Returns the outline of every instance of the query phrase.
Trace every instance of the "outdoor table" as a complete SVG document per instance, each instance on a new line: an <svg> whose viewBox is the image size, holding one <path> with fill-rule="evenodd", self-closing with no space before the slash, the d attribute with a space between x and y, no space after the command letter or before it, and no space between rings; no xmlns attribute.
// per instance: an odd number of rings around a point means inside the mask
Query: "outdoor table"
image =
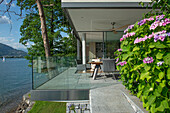
<svg viewBox="0 0 170 113"><path fill-rule="evenodd" d="M103 65L103 62L88 62L91 64L96 64L95 68L92 74L93 79L95 80L98 72L98 68L99 68L102 63Z"/></svg>

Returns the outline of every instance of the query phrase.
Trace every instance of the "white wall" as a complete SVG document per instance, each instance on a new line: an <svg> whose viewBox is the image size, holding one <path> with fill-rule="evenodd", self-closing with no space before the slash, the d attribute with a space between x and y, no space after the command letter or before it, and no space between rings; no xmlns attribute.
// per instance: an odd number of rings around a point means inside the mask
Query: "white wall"
<svg viewBox="0 0 170 113"><path fill-rule="evenodd" d="M140 1L146 2L150 2L152 0L62 0L62 2L142 2Z"/></svg>

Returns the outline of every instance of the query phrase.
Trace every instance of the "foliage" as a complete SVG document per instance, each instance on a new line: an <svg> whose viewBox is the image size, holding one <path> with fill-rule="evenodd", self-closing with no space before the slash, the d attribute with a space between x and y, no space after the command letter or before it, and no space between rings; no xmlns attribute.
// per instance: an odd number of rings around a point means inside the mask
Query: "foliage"
<svg viewBox="0 0 170 113"><path fill-rule="evenodd" d="M54 56L69 56L74 55L75 57L76 49L76 39L70 33L71 29L67 22L65 17L61 8L61 1L59 0L51 0L49 1L41 1L43 5L44 13L46 18L47 32L49 40L51 55ZM41 25L37 7L35 1L29 0L17 0L17 5L19 5L21 9L27 11L26 16L20 28L21 36L20 43L21 43L27 47L29 56L25 57L30 60L31 60L34 55L34 57L39 56L45 56L44 44L43 43L41 32ZM65 33L68 37L61 35ZM64 44L64 48L63 46Z"/></svg>
<svg viewBox="0 0 170 113"><path fill-rule="evenodd" d="M145 17L149 17L153 15L157 15L162 14L162 12L170 13L170 0L151 0L151 2L147 3L142 2L138 3L144 7L145 5L146 7L147 8L152 7L152 8L146 15L145 13Z"/></svg>
<svg viewBox="0 0 170 113"><path fill-rule="evenodd" d="M62 102L52 102L40 101L36 101L32 109L27 113L65 113L66 111L66 103Z"/></svg>
<svg viewBox="0 0 170 113"><path fill-rule="evenodd" d="M120 39L121 43L121 49L119 49L114 53L118 55L117 60L117 62L116 60L118 66L117 66L120 71L122 75L121 78L126 88L130 90L132 94L136 95L138 97L143 101L143 105L146 109L153 113L157 113L159 112L166 113L170 112L170 90L169 92L170 86L170 31L170 14L164 12L164 15L153 16L149 18L144 19L139 22L137 22L133 25L131 25L123 32L127 33Z"/></svg>

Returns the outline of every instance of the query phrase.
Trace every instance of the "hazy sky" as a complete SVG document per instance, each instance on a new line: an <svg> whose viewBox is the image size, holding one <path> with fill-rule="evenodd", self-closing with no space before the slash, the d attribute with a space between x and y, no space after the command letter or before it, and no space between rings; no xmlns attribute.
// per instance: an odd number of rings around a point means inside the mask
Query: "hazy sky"
<svg viewBox="0 0 170 113"><path fill-rule="evenodd" d="M10 18L7 12L6 14L5 12L4 16L2 11L0 13L0 43L6 44L16 49L18 49L26 51L26 49L23 45L19 43L19 40L21 36L20 35L20 27L22 24L23 19L19 19L18 21L19 16L17 16L12 13L10 13L11 19ZM20 10L18 6L16 6L16 2L13 2L12 6L11 7L10 11L14 11L19 14ZM0 5L0 10L4 10L6 9L6 4L5 6L7 0L6 0L1 4ZM10 30L11 28L11 32Z"/></svg>

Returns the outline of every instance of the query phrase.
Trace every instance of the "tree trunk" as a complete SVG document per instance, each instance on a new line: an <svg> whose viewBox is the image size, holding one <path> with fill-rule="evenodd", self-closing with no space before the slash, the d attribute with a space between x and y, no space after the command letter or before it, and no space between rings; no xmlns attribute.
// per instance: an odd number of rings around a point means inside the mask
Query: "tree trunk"
<svg viewBox="0 0 170 113"><path fill-rule="evenodd" d="M46 24L46 20L45 19L43 7L40 0L36 0L38 11L39 9L39 13L41 24L41 28L43 41L45 50L45 54L47 58L50 56L51 56L50 51L49 41L48 38Z"/></svg>
<svg viewBox="0 0 170 113"><path fill-rule="evenodd" d="M53 37L54 33L54 23L53 25L54 18L54 14L53 7L52 5L51 18L51 33ZM50 47L53 48L53 38L51 38L50 43ZM52 54L53 56L53 51Z"/></svg>
<svg viewBox="0 0 170 113"><path fill-rule="evenodd" d="M50 58L51 60L50 55L51 57L50 51L50 47L47 33L46 22L44 12L43 7L41 3L41 0L36 0L38 11L39 9L39 13L41 24L41 28L43 41L44 45L46 58L46 62L48 73L48 75L49 79L53 78L54 73L53 75L52 71L53 72L51 69L51 65Z"/></svg>

